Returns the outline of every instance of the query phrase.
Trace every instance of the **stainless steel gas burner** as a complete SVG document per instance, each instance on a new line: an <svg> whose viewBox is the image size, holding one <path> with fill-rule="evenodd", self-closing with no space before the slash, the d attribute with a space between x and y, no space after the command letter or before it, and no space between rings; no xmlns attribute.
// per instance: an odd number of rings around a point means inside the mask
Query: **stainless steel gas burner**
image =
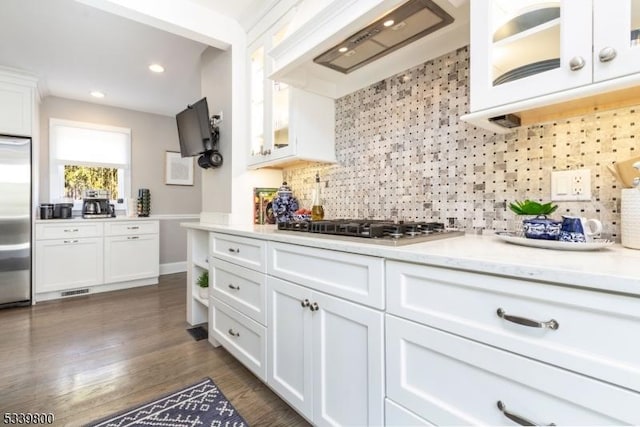
<svg viewBox="0 0 640 427"><path fill-rule="evenodd" d="M350 219L338 219L334 220L308 221L292 221L278 224L278 231L308 232L316 234L329 235L328 237L344 240L364 242L394 246L399 246L465 235L460 231L445 230L444 224L435 222L405 222L395 223L390 221Z"/></svg>

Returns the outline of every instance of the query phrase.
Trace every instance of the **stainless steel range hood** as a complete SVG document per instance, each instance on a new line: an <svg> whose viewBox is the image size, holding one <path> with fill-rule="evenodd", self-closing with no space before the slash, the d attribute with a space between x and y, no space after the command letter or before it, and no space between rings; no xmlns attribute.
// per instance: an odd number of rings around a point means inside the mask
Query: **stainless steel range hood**
<svg viewBox="0 0 640 427"><path fill-rule="evenodd" d="M410 0L373 23L315 58L314 62L340 72L347 74L385 55L452 23L455 19L431 0Z"/></svg>

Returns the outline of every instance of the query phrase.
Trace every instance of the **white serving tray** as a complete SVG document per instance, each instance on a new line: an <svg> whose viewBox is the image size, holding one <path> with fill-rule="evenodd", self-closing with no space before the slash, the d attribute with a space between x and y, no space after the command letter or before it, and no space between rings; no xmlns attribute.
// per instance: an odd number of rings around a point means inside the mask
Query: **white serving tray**
<svg viewBox="0 0 640 427"><path fill-rule="evenodd" d="M562 250L573 251L590 251L597 250L611 246L615 243L610 240L600 239L593 242L581 243L552 240L530 239L507 232L496 232L495 236L499 239L512 244L538 248Z"/></svg>

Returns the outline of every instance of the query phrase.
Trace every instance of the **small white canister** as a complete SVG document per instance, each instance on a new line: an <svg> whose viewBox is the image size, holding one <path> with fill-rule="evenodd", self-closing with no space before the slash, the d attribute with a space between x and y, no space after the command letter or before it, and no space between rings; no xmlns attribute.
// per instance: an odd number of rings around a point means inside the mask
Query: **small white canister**
<svg viewBox="0 0 640 427"><path fill-rule="evenodd" d="M622 189L621 206L621 244L626 247L636 249L640 249L640 188L635 188L631 189Z"/></svg>

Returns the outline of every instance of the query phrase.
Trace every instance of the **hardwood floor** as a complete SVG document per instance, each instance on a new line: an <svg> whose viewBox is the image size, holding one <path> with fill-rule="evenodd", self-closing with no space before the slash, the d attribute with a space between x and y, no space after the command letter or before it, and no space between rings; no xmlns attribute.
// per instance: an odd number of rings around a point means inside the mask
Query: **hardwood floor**
<svg viewBox="0 0 640 427"><path fill-rule="evenodd" d="M161 276L159 285L40 303L32 307L0 310L0 414L7 412L51 412L55 414L55 425L80 425L149 400L207 377L213 380L251 426L305 426L310 425L223 349L214 349L206 340L196 341L185 331L189 326L185 320L185 273Z"/></svg>

